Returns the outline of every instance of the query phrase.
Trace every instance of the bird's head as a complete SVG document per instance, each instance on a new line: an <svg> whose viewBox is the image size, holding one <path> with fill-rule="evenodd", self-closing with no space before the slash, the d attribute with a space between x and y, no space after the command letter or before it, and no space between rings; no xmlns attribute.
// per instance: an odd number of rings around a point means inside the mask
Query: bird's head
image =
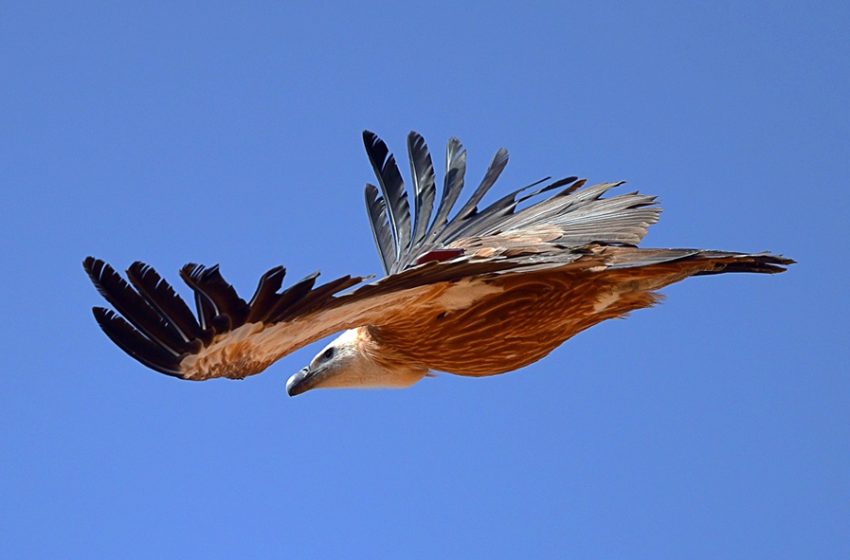
<svg viewBox="0 0 850 560"><path fill-rule="evenodd" d="M428 370L424 367L407 363L402 360L392 360L369 335L367 328L362 327L347 330L329 344L313 358L309 365L290 377L286 384L287 392L291 397L315 388L401 388L410 386L425 376Z"/></svg>

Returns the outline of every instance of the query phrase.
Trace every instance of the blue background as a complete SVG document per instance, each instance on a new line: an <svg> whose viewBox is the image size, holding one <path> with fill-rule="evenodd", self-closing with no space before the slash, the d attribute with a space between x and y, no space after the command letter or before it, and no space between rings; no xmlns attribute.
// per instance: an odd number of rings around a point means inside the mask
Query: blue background
<svg viewBox="0 0 850 560"><path fill-rule="evenodd" d="M847 3L713 2L569 6L564 3L357 3L311 8L274 2L215 3L5 2L0 13L0 180L2 184L2 374L0 378L0 556L7 558L113 557L474 558L850 558L850 380L848 376L848 157L850 146ZM513 157L495 192L501 193L546 175L580 174L594 181L628 179L632 188L660 195L666 212L644 245L782 252L800 262L781 277L737 275L693 279L667 289L665 305L595 327L523 371L482 380L441 375L405 391L326 391L287 399L283 381L312 357L318 344L287 357L260 376L240 382L185 383L147 371L112 345L95 325L88 308L101 302L79 264L90 253L121 267L143 258L173 281L183 262L221 263L225 276L249 295L262 271L283 262L293 279L320 268L326 276L380 272L362 204L362 185L373 177L358 137L363 128L375 129L400 153L409 128L420 130L438 155L449 135L458 135L469 149L469 181L476 184L497 147L508 146Z"/></svg>

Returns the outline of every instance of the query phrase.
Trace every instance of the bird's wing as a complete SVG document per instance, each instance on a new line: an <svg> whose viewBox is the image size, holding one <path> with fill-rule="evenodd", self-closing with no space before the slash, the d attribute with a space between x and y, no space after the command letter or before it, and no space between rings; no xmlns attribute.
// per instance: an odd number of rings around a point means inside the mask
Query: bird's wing
<svg viewBox="0 0 850 560"><path fill-rule="evenodd" d="M414 215L412 220L406 190L395 159L383 141L372 132L365 131L363 136L367 154L375 171L380 188L366 184L366 209L385 272L392 274L431 260L437 261L467 255L482 256L557 253L568 247L579 247L593 243L607 245L637 245L646 233L649 226L657 221L661 210L655 203L655 198L635 192L604 198L605 193L623 182L605 183L585 187L585 181L573 176L552 182L547 178L514 191L479 210L480 204L507 164L509 154L503 149L498 150L478 187L454 215L450 215L461 194L466 166L466 151L457 139L450 139L446 153L446 174L438 207L434 215L434 205L437 195L434 166L425 141L417 132L411 132L407 138L414 199Z"/></svg>
<svg viewBox="0 0 850 560"><path fill-rule="evenodd" d="M316 284L318 274L313 274L281 290L285 272L283 267L273 268L263 275L253 297L247 303L222 276L217 266L186 265L179 274L194 293L196 315L164 279L150 266L137 262L127 269L127 282L105 261L90 257L84 260L83 266L97 289L115 309L93 308L97 322L111 340L136 360L161 373L187 380L203 380L217 377L242 378L262 371L276 360L316 340L338 331L366 324L375 325L387 324L401 316L409 318L419 312L439 308L439 296L453 282L463 278L501 272L520 265L505 259L472 260L461 258L446 262L430 262L368 284L360 277L345 276L320 285ZM340 293L361 283L356 290Z"/></svg>

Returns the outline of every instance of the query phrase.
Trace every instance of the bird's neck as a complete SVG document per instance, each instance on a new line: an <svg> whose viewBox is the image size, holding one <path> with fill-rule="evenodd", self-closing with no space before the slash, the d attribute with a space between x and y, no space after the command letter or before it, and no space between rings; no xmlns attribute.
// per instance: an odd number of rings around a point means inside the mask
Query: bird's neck
<svg viewBox="0 0 850 560"><path fill-rule="evenodd" d="M425 376L429 372L427 367L398 352L390 346L383 343L375 331L366 325L355 329L355 339L359 352L373 364L376 370L382 371L381 375L392 381L395 386L406 386L414 384Z"/></svg>

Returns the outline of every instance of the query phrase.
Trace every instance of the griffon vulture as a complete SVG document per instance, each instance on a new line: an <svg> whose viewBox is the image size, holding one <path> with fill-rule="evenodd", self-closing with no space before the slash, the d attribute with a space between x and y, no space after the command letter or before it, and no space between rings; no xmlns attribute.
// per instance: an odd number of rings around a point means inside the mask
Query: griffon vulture
<svg viewBox="0 0 850 560"><path fill-rule="evenodd" d="M290 396L318 387L408 387L433 370L468 376L489 376L514 370L541 359L573 335L596 324L657 303L658 289L691 276L732 272L781 273L792 260L768 253L749 254L695 249L644 249L637 246L661 212L653 197L634 192L605 197L620 182L586 186L584 178L570 177L548 183L544 180L511 192L485 206L480 204L508 162L508 153L499 149L479 185L454 213L464 185L467 152L456 138L448 141L443 188L438 192L432 159L423 137L412 131L408 137L413 211L395 159L381 139L367 130L362 137L379 186L365 185L366 210L386 276L368 284L362 277L346 276L318 285L316 273L281 289L286 270L280 265L263 274L250 301L243 300L215 267L187 263L179 274L194 293L195 314L153 267L136 261L125 272L129 283L104 261L90 257L82 264L97 289L115 310L95 306L94 317L108 337L133 358L156 371L185 380L199 381L222 377L237 379L259 373L284 356L325 336L344 331L285 384Z"/></svg>

